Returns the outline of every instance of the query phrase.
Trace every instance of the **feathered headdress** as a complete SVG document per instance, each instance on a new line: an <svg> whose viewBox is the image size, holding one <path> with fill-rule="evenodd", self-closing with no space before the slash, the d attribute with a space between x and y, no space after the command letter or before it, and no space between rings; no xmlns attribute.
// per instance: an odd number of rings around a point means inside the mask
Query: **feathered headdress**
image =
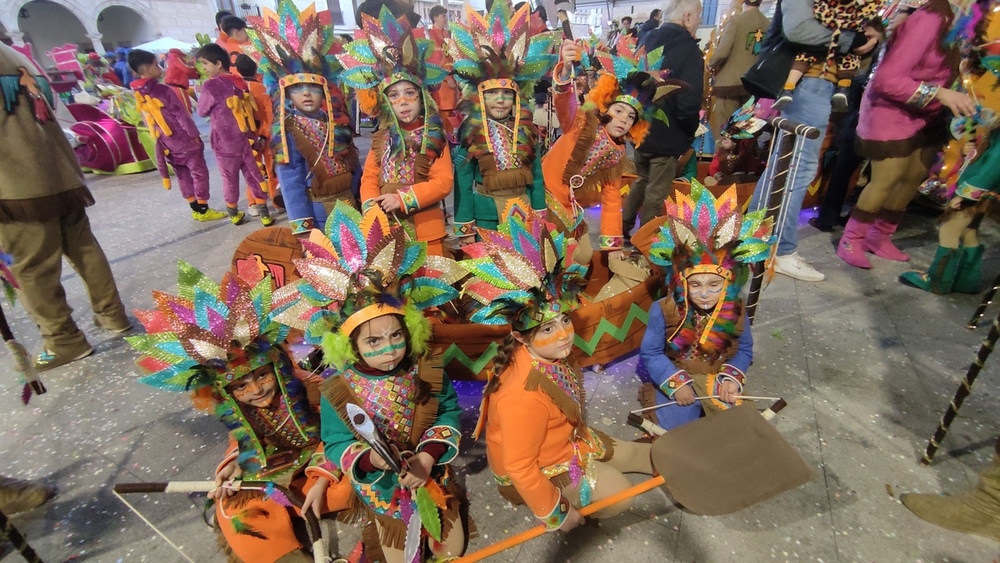
<svg viewBox="0 0 1000 563"><path fill-rule="evenodd" d="M259 70L264 76L264 83L273 100L277 100L279 105L279 116L273 124L273 136L276 146L275 157L280 162L287 162L288 157L287 140L284 129L286 113L286 89L297 84L314 84L322 87L325 95L327 112L333 110L330 89L335 86L337 75L342 69L334 53L340 49L340 43L334 35L329 11L316 12L314 3L300 12L292 0L279 0L276 13L264 7L262 17L252 17L248 19L248 34L252 47L247 48L261 55ZM334 119L328 119L328 139L333 139L335 130ZM327 143L332 157L334 143Z"/></svg>
<svg viewBox="0 0 1000 563"><path fill-rule="evenodd" d="M499 324L510 323L515 330L522 331L539 325L577 308L580 304L581 293L586 285L586 267L572 261L572 247L566 235L559 232L540 215L532 211L527 211L514 204L505 215L506 219L499 225L499 230L477 229L482 241L462 248L471 258L458 263L474 276L463 286L463 292L482 306L469 319L474 322L486 324Z"/></svg>
<svg viewBox="0 0 1000 563"><path fill-rule="evenodd" d="M665 224L654 238L649 257L651 262L667 268L669 283L682 310L687 311L687 278L693 274L708 273L719 275L726 281L723 290L724 297L716 306L701 338L702 343L709 337L712 327L727 304L737 300L740 291L749 276L748 264L765 259L768 255L773 224L772 219L765 219L765 210L754 211L745 215L741 214L735 186L728 189L718 199L707 189L696 181L692 181L690 196L677 190L673 199L666 202L667 215ZM733 323L736 319L722 319Z"/></svg>
<svg viewBox="0 0 1000 563"><path fill-rule="evenodd" d="M355 39L344 46L345 51L336 56L345 69L338 79L349 88L364 90L375 89L374 96L358 95L363 111L371 115L379 109L384 117L391 117L391 108L383 91L399 81L409 81L422 88L425 111L429 113L429 98L426 94L426 88L442 83L447 74L443 68L428 61L432 50L430 40L416 38L406 17L395 19L387 7L383 6L377 19L365 14L361 14L360 28L355 31Z"/></svg>
<svg viewBox="0 0 1000 563"><path fill-rule="evenodd" d="M252 286L234 273L227 273L218 285L189 264L182 261L178 263L178 295L171 295L157 291L153 293L155 309L134 312L148 333L125 338L142 355L136 363L144 375L138 381L154 387L171 391L193 391L192 399L197 407L212 410L225 424L239 444L239 464L247 479L285 469L287 460L270 465L262 439L247 421L246 411L227 389L227 385L265 365L273 365L278 390L289 411L295 413L290 423L281 428L281 439L299 445L317 443L319 435L318 422L310 419L308 402L302 383L293 375L291 362L280 346L287 335L288 328L273 321L280 308L272 308L272 282L268 276ZM300 466L312 451L304 450L297 463L286 469L292 470Z"/></svg>
<svg viewBox="0 0 1000 563"><path fill-rule="evenodd" d="M535 82L549 73L559 58L554 51L559 32L529 35L530 9L527 4L515 11L510 0L496 0L487 14L482 15L466 3L466 18L469 24L451 23L451 40L446 44L450 55L454 60L454 74L463 83L471 106L467 111L468 116L463 123L460 137L472 157L479 159L486 154L498 154L498 147L490 133L483 101L484 92L493 89L506 89L515 92L513 114L514 148L515 158L496 158L502 174L506 173L501 164L501 160L516 161L517 165L508 167L529 169L534 157L537 132L532 122L531 101ZM531 182L530 177L510 173L507 182L500 180L499 175L483 175L488 190L524 185Z"/></svg>
<svg viewBox="0 0 1000 563"><path fill-rule="evenodd" d="M643 48L633 49L633 44L628 41L618 41L615 54L599 51L595 52L594 56L605 72L599 77L596 86L587 94L587 102L595 106L604 114L613 103L625 103L637 111L637 118L628 135L636 146L641 144L653 119L658 119L667 124L667 117L664 111L656 105L661 98L680 88L682 83L666 79L666 72L661 70L663 59L663 48L659 47L648 53Z"/></svg>
<svg viewBox="0 0 1000 563"><path fill-rule="evenodd" d="M559 36L558 31L529 35L531 7L526 4L514 11L510 0L496 0L489 11L483 16L467 3L465 7L467 24L451 23L451 40L448 44L449 53L454 60L454 71L458 79L469 85L477 88L480 98L486 89L503 88L519 91L524 88L529 95L533 83L548 74L559 59L555 49Z"/></svg>
<svg viewBox="0 0 1000 563"><path fill-rule="evenodd" d="M756 102L755 97L750 97L750 99L740 108L732 114L722 130L723 134L728 136L733 139L750 139L766 125L766 121L755 116L755 106Z"/></svg>
<svg viewBox="0 0 1000 563"><path fill-rule="evenodd" d="M197 390L202 387L213 386L220 389L261 366L275 361L277 345L284 341L288 329L273 319L280 310L272 310L271 279L266 277L252 287L235 274L227 273L221 283L215 283L187 262L179 261L178 266L178 296L158 291L152 292L156 309L135 311L136 315L147 331L144 335L126 337L127 342L143 355L136 363L145 374L140 381L151 386L172 391Z"/></svg>
<svg viewBox="0 0 1000 563"><path fill-rule="evenodd" d="M387 314L395 314L403 317L410 334L410 351L419 355L426 351L430 335L430 325L422 310L442 305L459 295L453 286L464 274L455 261L441 256L427 256L426 243L417 241L407 225L400 224L390 225L390 220L378 206L374 206L363 216L351 206L339 201L326 222L326 235L301 241L309 257L294 262L303 279L279 289L275 298L285 309L276 320L305 332L306 342L322 344L327 363L340 367L357 359L350 340L351 333L365 322Z"/></svg>

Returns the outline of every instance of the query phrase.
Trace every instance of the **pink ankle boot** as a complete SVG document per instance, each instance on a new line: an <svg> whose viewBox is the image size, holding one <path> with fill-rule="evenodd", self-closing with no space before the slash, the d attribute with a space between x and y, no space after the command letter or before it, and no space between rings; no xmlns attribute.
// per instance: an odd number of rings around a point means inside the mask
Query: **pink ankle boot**
<svg viewBox="0 0 1000 563"><path fill-rule="evenodd" d="M872 222L871 226L863 242L864 249L882 258L895 261L907 262L910 257L892 243L891 238L899 226L899 221L894 217L888 218L884 217L880 217Z"/></svg>
<svg viewBox="0 0 1000 563"><path fill-rule="evenodd" d="M846 263L857 268L870 269L872 265L866 256L864 247L866 236L869 232L872 223L867 221L863 221L854 216L852 216L845 227L844 233L838 245L836 254L843 259Z"/></svg>

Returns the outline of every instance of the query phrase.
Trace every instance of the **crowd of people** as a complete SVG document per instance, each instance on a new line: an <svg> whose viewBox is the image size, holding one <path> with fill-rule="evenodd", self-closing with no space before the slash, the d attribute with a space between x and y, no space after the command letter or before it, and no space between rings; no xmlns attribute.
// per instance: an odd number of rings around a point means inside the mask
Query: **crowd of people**
<svg viewBox="0 0 1000 563"><path fill-rule="evenodd" d="M631 486L624 473L653 474L649 443L622 441L586 425L582 375L569 359L576 331L570 313L580 306L593 253L640 250L664 272L663 297L653 304L639 354L649 378L650 419L667 431L740 404L753 354L753 339L741 295L751 264L766 259L776 244L775 271L806 282L825 278L797 253L799 212L822 159L823 137L805 140L780 225L761 208L767 184L766 116L773 113L826 132L833 113L840 114L828 195L813 226L825 231L839 227L851 177L866 160L869 178L847 220L835 253L851 267L872 268L868 254L901 262L910 258L891 240L957 120L966 134L967 168L953 181L935 260L926 271L906 272L900 281L933 292L978 291L983 250L975 233L998 182L995 112L955 82L959 72L989 74L979 55L989 43L991 2L977 2L979 18L954 33L955 14L946 0L901 0L886 14L865 3L842 4L837 0L780 0L770 21L751 0L726 19L706 53L699 44L700 0L672 0L637 27L626 17L604 38L576 39L547 30L546 16L524 3L494 0L483 14L467 8L464 23L450 22L444 8L432 10L430 27L415 27L414 15L393 2L364 2L359 13L359 31L352 40L336 37L320 13L280 0L276 13L247 21L222 11L217 17L218 39L189 54L171 52L165 72L155 54L134 49L107 61L107 80L130 86L155 139L158 168L168 189L172 171L195 220L245 222L239 199L267 227L277 204L308 252L296 265L303 280L271 291L271 281L229 274L217 283L182 262L177 296L163 295L140 317L149 333L131 337L149 386L192 392L196 405L214 412L230 431L231 443L216 473L215 518L233 556L246 561L308 559L292 521L307 512L365 522L365 556L378 562L461 556L470 530L465 496L451 472L461 434L455 390L428 342L446 303L469 322L508 325L486 384L476 435L485 434L487 459L502 496L527 507L550 530L569 530L581 523L580 508ZM94 353L71 314L60 279L63 255L82 276L99 327L120 334L132 329L104 254L90 230L85 208L95 202L54 116L43 77L18 51L0 45L0 80L7 111L0 114L1 153L20 155L0 167L0 243L11 256L23 306L39 328L45 347L33 366L43 372ZM994 466L974 493L951 500L911 498L907 506L923 517L946 510L959 516L940 523L1000 539L1000 481ZM751 96L745 73L780 53L785 62L770 103ZM225 212L210 208L209 172L194 114L210 119L209 140L222 181ZM0 480L0 509L29 508L47 500L50 490ZM322 353L323 377L306 375L285 346L291 328ZM710 177L701 185L693 143L706 121L717 146ZM292 508L274 494L238 489L239 479L279 482L304 500ZM352 117L355 108L378 121L367 155L359 154ZM758 183L745 215L731 182ZM583 210L600 205L599 233L591 234ZM628 508L623 501L595 514L607 518ZM38 168L38 150L53 164ZM195 104L190 81L201 80Z"/></svg>

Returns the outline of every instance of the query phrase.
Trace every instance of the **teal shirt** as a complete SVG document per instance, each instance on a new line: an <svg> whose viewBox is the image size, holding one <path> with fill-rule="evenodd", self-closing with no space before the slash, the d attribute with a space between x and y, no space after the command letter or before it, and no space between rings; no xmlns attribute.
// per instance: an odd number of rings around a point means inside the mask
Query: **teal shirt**
<svg viewBox="0 0 1000 563"><path fill-rule="evenodd" d="M1000 191L1000 129L996 129L990 135L989 144L985 151L976 158L963 172L958 182L957 195L977 201L989 193L995 194Z"/></svg>
<svg viewBox="0 0 1000 563"><path fill-rule="evenodd" d="M321 423L321 434L327 458L339 466L348 477L356 493L376 513L399 519L400 515L397 510L390 513L387 508L399 488L398 477L389 471L361 472L355 465L358 459L370 448L356 436L324 395L320 403ZM445 466L457 456L460 433L459 419L461 411L453 385L447 376L443 376L441 389L432 396L438 402L435 420L429 428L413 428L410 443L416 443L414 451L419 452L428 443L438 443L447 445L447 450L432 470L432 476L443 485L441 481L446 475ZM375 376L363 374L352 367L330 376L336 378L343 377L347 370L371 380L383 380L391 376ZM390 435L376 418L376 423L384 434ZM411 368L410 373L415 375L418 368ZM359 398L364 402L365 398L359 394ZM376 414L369 412L374 419Z"/></svg>

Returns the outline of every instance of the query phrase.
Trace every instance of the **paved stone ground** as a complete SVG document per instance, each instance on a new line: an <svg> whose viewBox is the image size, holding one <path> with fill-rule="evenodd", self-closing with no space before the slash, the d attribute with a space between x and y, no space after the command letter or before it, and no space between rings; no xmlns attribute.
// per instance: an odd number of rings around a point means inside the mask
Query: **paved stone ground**
<svg viewBox="0 0 1000 563"><path fill-rule="evenodd" d="M978 301L977 295L929 296L895 282L904 265L875 258L872 271L849 269L834 256L831 236L803 226L800 252L827 274L826 282L808 285L779 275L763 294L755 327L756 357L749 388L754 394L783 396L790 405L776 420L777 428L817 471L813 482L760 505L725 517L699 517L677 509L660 490L642 495L625 515L563 535L548 535L495 558L499 561L880 561L998 561L1000 544L939 529L914 518L896 499L904 491L959 492L974 484L977 471L987 464L998 432L996 396L1000 389L1000 358L991 358L932 468L915 463L987 329L972 332L963 327ZM154 390L135 383L134 354L124 341L93 328L80 278L67 268L63 278L76 318L97 350L94 356L43 375L49 392L23 407L7 356L0 396L0 475L45 479L59 487L60 495L45 507L12 518L46 561L182 561L181 557L111 494L112 484L124 482L209 479L224 450L223 425L193 408L184 396ZM99 203L89 211L93 227L110 260L128 308L149 308L151 289L175 290L176 261L182 258L220 279L238 242L260 224L194 223L179 193L162 191L155 173L124 177L90 177L90 185ZM132 495L128 500L196 562L224 561L212 531L200 520L204 497L177 495ZM476 549L535 524L527 510L510 508L497 494L485 464L483 444L466 440L457 464L467 483L481 534L470 547ZM635 358L611 365L601 374L587 372L590 422L624 439L636 435L624 422L626 412L635 407ZM919 213L909 215L898 238L917 266L927 266L936 245L933 219ZM21 309L5 306L17 336L32 351L40 349L36 329ZM1000 270L1000 230L991 221L984 227L987 277ZM474 425L481 384L459 383L466 430ZM358 531L342 527L334 548L344 554L352 548ZM213 173L213 205L222 208L218 175Z"/></svg>

